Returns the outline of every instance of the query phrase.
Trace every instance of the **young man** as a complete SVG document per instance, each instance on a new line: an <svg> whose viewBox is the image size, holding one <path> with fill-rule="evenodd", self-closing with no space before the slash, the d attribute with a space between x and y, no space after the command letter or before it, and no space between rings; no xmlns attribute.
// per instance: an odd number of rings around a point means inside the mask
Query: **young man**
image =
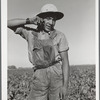
<svg viewBox="0 0 100 100"><path fill-rule="evenodd" d="M55 29L54 28L56 21L60 19L64 16L64 14L58 11L54 4L47 4L43 6L41 10L41 13L37 14L37 16L33 18L21 19L16 19L8 20L8 28L12 29L16 34L18 34L24 38L28 43L28 47L29 59L31 63L32 63L34 67L33 66L34 71L32 88L30 94L28 98L28 100L47 100L48 97L49 99L50 100L61 100L61 99L65 100L65 99L67 92L68 85L69 71L68 48L69 49L67 41L64 34L60 32ZM33 24L37 25L37 28L35 29L29 28L24 25Z"/></svg>

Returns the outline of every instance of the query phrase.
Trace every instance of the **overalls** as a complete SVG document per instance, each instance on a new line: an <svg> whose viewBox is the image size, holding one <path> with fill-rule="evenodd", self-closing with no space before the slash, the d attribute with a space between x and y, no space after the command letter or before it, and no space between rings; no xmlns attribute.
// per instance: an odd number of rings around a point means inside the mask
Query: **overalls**
<svg viewBox="0 0 100 100"><path fill-rule="evenodd" d="M52 38L51 38L44 40L40 40L36 37L38 36L34 36L34 47L33 52L32 54L35 66L34 68L33 81L30 94L28 98L28 100L60 100L59 97L59 92L60 88L62 85L62 72L61 63L58 61L60 60L56 61L55 60L55 53L54 49L53 42Z"/></svg>

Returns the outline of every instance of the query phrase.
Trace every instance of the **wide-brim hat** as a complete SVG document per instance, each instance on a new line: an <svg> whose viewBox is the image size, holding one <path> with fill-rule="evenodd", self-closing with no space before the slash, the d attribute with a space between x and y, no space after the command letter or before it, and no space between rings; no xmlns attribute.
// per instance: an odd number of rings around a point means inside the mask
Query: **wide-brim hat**
<svg viewBox="0 0 100 100"><path fill-rule="evenodd" d="M63 13L58 11L55 5L51 4L47 4L45 5L41 8L41 12L38 14L36 15L41 18L52 17L56 19L57 20L61 19L62 17L63 19L64 14Z"/></svg>

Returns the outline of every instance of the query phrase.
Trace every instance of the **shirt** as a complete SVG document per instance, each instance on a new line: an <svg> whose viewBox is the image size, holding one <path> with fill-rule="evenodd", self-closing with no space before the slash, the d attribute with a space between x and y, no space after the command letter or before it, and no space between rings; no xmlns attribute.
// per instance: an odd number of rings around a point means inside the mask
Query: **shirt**
<svg viewBox="0 0 100 100"><path fill-rule="evenodd" d="M34 65L35 65L34 61L33 52L34 47L35 43L34 45L35 41L34 43L34 37L38 35L36 34L40 34L39 33L37 30L26 28L28 27L20 27L16 29L15 32L17 34L18 34L26 40L28 44L28 53L30 62ZM61 32L57 30L55 30L51 32L49 37L51 38L53 43L55 54L55 60L59 59L60 57L60 53L64 51L69 50L69 48L67 40L64 34Z"/></svg>

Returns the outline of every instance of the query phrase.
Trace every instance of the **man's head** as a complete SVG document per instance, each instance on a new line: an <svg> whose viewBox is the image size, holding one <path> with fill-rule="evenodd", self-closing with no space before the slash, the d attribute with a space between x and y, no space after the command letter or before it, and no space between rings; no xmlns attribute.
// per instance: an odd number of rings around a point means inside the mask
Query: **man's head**
<svg viewBox="0 0 100 100"><path fill-rule="evenodd" d="M44 21L42 25L44 26L42 26L44 30L48 32L53 30L55 25L56 21L57 20L61 19L64 15L63 13L58 11L55 5L51 4L48 4L44 5L41 9L41 13L37 14L38 17L43 18Z"/></svg>

